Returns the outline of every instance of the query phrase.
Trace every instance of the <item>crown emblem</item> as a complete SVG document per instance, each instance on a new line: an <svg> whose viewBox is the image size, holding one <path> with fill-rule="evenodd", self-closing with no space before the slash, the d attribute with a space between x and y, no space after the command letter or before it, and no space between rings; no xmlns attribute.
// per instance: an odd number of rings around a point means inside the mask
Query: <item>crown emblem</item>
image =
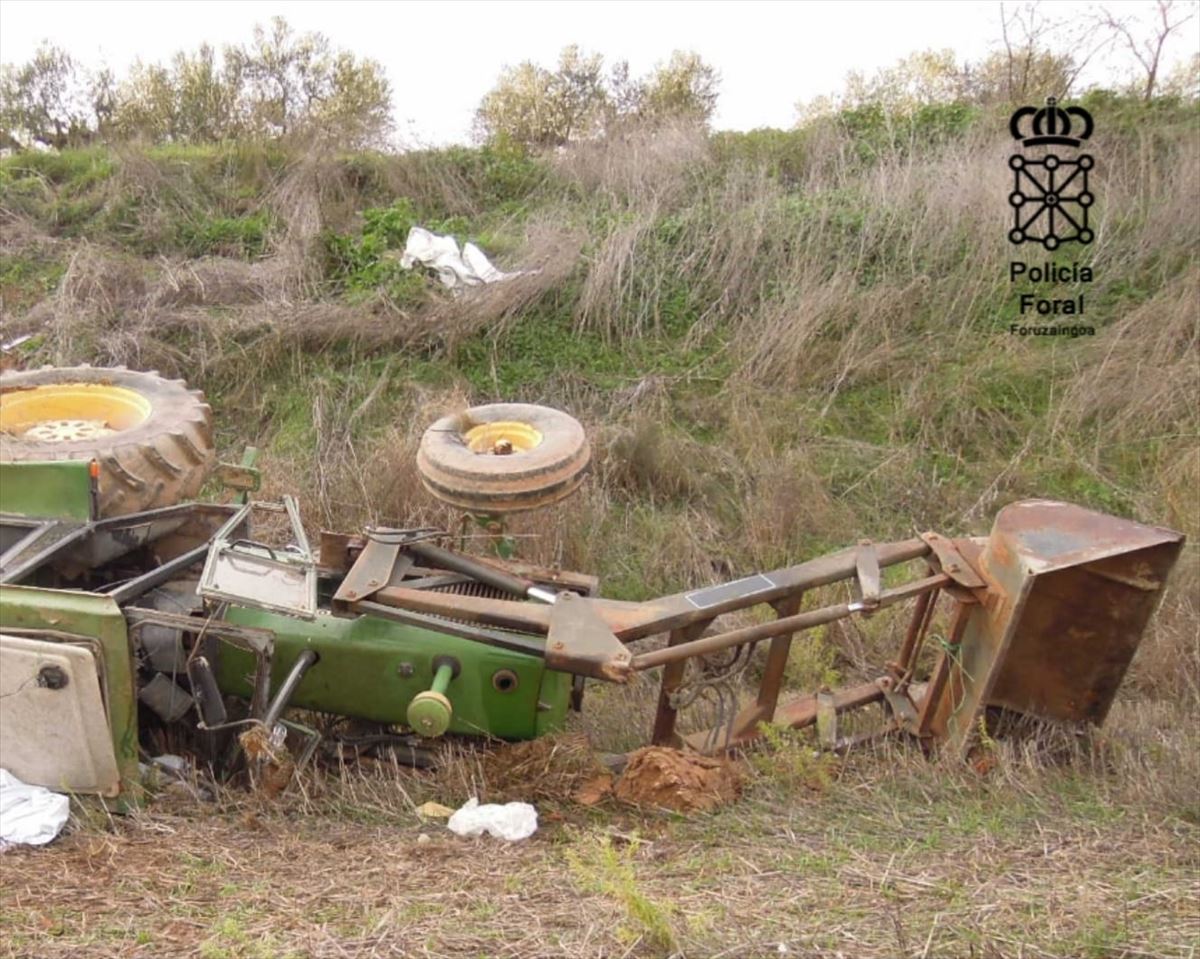
<svg viewBox="0 0 1200 959"><path fill-rule="evenodd" d="M1047 97L1045 107L1039 109L1031 106L1021 107L1012 114L1010 121L1010 132L1015 139L1021 140L1023 146L1058 145L1077 147L1090 136L1093 130L1093 120L1091 114L1084 108L1073 106L1065 108L1058 107L1056 97ZM1033 120L1029 126L1029 136L1025 136L1021 125L1030 116Z"/></svg>

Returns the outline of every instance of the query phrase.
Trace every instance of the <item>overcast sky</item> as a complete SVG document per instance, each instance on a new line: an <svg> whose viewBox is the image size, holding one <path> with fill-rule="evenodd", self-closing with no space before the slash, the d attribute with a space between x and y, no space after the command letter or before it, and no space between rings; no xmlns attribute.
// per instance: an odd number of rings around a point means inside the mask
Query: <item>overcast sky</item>
<svg viewBox="0 0 1200 959"><path fill-rule="evenodd" d="M719 130L792 125L797 101L837 90L848 70L872 71L918 49L950 47L963 59L975 59L995 48L999 38L999 4L995 2L671 2L570 1L415 2L202 0L0 0L0 63L25 62L44 38L66 49L89 67L105 62L120 75L134 60L157 61L206 41L216 46L248 41L253 25L280 14L300 31L320 30L338 46L382 62L392 82L399 133L409 143L439 144L467 139L474 109L504 66L528 59L551 65L561 48L571 42L604 54L608 60L628 59L635 73L645 72L675 49L692 49L718 68L723 79L715 125ZM1173 64L1200 48L1200 27L1194 19L1167 52ZM1058 2L1043 5L1057 17L1084 16L1091 4ZM1123 14L1146 15L1147 2L1110 2L1105 6ZM1129 59L1112 56L1096 68L1103 72L1119 71Z"/></svg>

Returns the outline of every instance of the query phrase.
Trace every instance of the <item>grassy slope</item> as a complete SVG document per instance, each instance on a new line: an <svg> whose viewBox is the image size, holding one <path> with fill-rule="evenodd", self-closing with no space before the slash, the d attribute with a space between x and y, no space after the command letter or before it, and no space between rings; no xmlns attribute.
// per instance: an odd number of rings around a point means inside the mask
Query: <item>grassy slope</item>
<svg viewBox="0 0 1200 959"><path fill-rule="evenodd" d="M530 556L600 573L608 595L637 598L778 564L867 535L883 538L925 528L982 533L996 508L1020 496L1049 495L1200 533L1196 253L1200 158L1194 109L1098 104L1101 235L1086 255L1098 279L1084 290L1096 338L1037 340L1009 336L1018 290L1007 282L1005 145L987 119L956 118L934 148L874 125L704 140L684 131L585 148L545 161L471 150L401 157L340 157L259 147L94 151L0 162L0 340L29 329L28 361L126 363L183 375L209 392L229 454L250 441L265 449L270 489L301 492L312 525L450 521L416 484L411 457L423 425L454 405L511 398L555 404L585 419L596 443L596 473L586 492L523 544ZM885 763L869 764L798 806L775 788L788 769L766 770L748 803L694 823L634 822L657 837L631 854L637 883L673 916L670 936L700 956L768 932L795 947L883 955L901 952L1016 954L1024 942L1051 954L1177 953L1198 935L1185 904L1196 834L1197 562L1190 548L1158 622L1140 654L1110 726L1121 747L1105 771L1048 772L1018 748L1003 753L1003 789L903 763L908 785L894 793ZM593 889L569 863L595 855L610 813L518 854L522 882L545 889L559 916L519 941L594 953L670 951L620 879ZM388 259L413 221L476 240L505 267L536 266L539 275L457 302ZM261 940L254 923L214 902L193 911L183 893L177 943L214 955L282 955L316 945L313 919ZM113 952L148 930L113 911L106 933L34 901L46 893L22 865L5 884L6 922L50 951L45 929L62 931L62 948L94 934ZM880 662L894 635L883 617L852 633L821 632L791 674L798 687ZM435 954L489 953L490 904L475 902L465 925L455 910L425 916ZM645 695L603 690L593 697L592 734L615 748L640 738L609 717L645 714ZM381 893L376 928L353 947L365 955L402 920L402 896ZM693 860L708 843L718 847L736 892L713 893ZM182 855L143 881L155 896L196 888ZM92 841L85 833L43 857L71 877ZM155 857L154 825L125 824L112 842ZM236 802L217 828L222 856L238 869ZM930 839L883 836L873 824L912 820ZM256 889L277 871L248 866L233 881ZM282 915L305 896L293 878L273 906ZM389 828L411 823L398 798L383 814ZM187 823L180 834L201 849L209 824ZM464 859L464 877L487 865L484 851ZM356 929L362 917L350 909L330 929ZM266 847L290 858L287 836Z"/></svg>

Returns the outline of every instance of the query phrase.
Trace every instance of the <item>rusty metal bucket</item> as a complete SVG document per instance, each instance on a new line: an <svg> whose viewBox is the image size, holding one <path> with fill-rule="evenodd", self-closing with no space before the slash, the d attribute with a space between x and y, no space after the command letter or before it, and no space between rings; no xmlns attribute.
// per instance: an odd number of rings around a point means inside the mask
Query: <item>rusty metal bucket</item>
<svg viewBox="0 0 1200 959"><path fill-rule="evenodd" d="M1182 548L1184 537L1179 533L1101 514L1073 505L1043 499L1015 503L999 512L988 540L959 541L960 548L986 583L963 612L966 620L958 647L947 646L937 667L948 675L931 706L931 732L946 739L949 747L963 754L969 749L985 709L991 705L1034 717L1099 724L1103 721L1164 590L1165 581Z"/></svg>

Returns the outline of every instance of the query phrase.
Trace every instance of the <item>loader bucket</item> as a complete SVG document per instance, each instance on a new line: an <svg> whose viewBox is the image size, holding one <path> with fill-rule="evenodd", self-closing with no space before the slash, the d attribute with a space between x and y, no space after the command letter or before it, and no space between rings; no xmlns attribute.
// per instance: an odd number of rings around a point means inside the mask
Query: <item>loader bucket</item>
<svg viewBox="0 0 1200 959"><path fill-rule="evenodd" d="M991 706L1030 716L1072 722L1102 723L1164 589L1165 581L1182 548L1183 535L1047 499L1014 503L999 512L986 543L966 551L986 585L976 593L981 602L968 606L960 648L944 653L949 676L934 707L931 732L945 736L951 748L965 755L985 709Z"/></svg>

